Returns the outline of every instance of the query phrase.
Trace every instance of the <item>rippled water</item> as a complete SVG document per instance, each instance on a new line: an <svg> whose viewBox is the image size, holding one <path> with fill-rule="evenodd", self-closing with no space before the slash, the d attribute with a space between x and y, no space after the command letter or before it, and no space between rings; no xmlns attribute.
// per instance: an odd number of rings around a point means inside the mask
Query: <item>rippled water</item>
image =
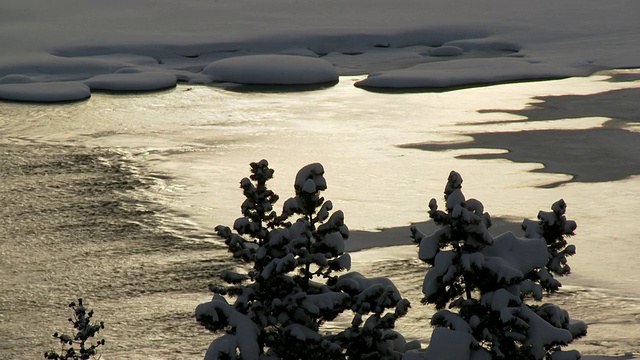
<svg viewBox="0 0 640 360"><path fill-rule="evenodd" d="M511 140L508 133L543 130L556 137L566 131L608 127L634 135L637 121L628 109L634 98L620 96L609 99L598 108L612 108L612 112L594 112L593 118L578 110L613 90L639 88L636 78L610 83L607 76L505 85L437 93L377 94L353 88L354 78L344 77L337 86L313 91L295 92L181 86L170 92L121 96L100 93L87 102L59 105L0 104L0 129L3 154L1 196L16 203L4 208L2 246L0 312L0 358L31 358L55 344L46 336L65 327L66 305L76 294L84 296L107 324L105 358L200 358L212 336L196 324L192 317L194 306L210 297L206 287L220 268L229 266L226 253L211 238L211 229L218 224L230 224L238 215L242 195L237 182L248 173L248 163L265 157L277 171L271 186L283 197L292 195L292 180L298 168L310 162L322 162L330 186L325 196L346 213L347 224L353 229L372 231L426 220L426 204L431 197L440 199L448 171L454 169L463 174L465 195L480 199L492 216L517 223L563 197L569 205L568 216L578 221L577 254L571 262L575 274L565 280L566 289L553 300L567 308L573 317L590 322L590 335L575 346L588 353L617 354L640 350L640 275L638 231L634 225L640 187L634 162L640 155L626 157L602 151L590 142L579 146L590 151L585 160L575 142L558 147L545 142L546 136ZM400 246L382 251L374 249L354 253L354 271L391 277L414 305L412 311L398 326L409 337L427 341L430 331L428 323L432 309L419 304L424 265L415 259L415 247ZM593 174L606 159L628 159L619 166L624 177L615 181L582 181L566 174L541 171L540 162L562 167L563 153L576 153L571 162L596 160L591 168L575 170ZM404 144L437 143L444 151L426 151ZM530 102L539 102L543 113L504 111L525 109ZM505 145L532 150L532 157L523 157L522 149L503 156ZM486 142L459 148L448 144L472 138ZM623 120L609 121L617 109L625 109ZM490 142L476 134L495 134L496 141ZM408 243L408 233L398 236L398 243ZM555 96L533 100L532 96Z"/></svg>
<svg viewBox="0 0 640 360"><path fill-rule="evenodd" d="M167 232L161 206L154 202L152 192L157 182L140 174L144 171L133 163L126 153L69 146L33 144L10 145L2 144L0 170L0 225L0 359L40 359L44 351L59 348L51 336L54 331L70 331L65 319L71 315L66 305L80 296L96 311L96 319L105 321L107 325L104 335L108 345L104 358L122 359L177 358L199 358L212 336L194 323L193 308L206 297L206 287L217 272L231 265L220 246L183 237L177 231Z"/></svg>

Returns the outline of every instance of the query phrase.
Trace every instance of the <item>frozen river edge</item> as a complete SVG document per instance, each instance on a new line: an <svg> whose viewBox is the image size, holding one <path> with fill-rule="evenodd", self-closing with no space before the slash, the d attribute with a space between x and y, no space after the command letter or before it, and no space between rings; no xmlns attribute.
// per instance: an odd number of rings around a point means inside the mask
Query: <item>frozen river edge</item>
<svg viewBox="0 0 640 360"><path fill-rule="evenodd" d="M209 242L198 241L164 231L158 214L162 211L152 200L142 195L153 184L141 167L127 159L126 154L102 149L39 144L2 144L0 148L3 155L1 200L6 205L1 212L3 233L0 249L3 255L0 287L13 290L0 297L0 306L4 311L0 319L1 357L16 359L33 358L52 347L51 332L65 330L65 304L77 296L84 296L96 312L96 316L108 325L103 334L109 343L104 352L106 357L117 358L126 354L131 345L144 350L141 359L151 356L165 358L172 353L179 358L200 358L213 336L195 323L192 312L195 306L209 296L207 288L211 272L231 264L218 257L221 247ZM364 249L362 238L379 238L380 242L367 244L368 247L388 245L387 240L403 233L405 229L393 229L377 233L355 232L351 240L352 249ZM614 359L615 357L584 356L585 360ZM164 334L165 341L161 341L163 329L175 329L172 334ZM146 334L134 336L140 327L148 329ZM505 221L506 228L514 225Z"/></svg>
<svg viewBox="0 0 640 360"><path fill-rule="evenodd" d="M70 315L66 305L81 296L95 312L95 319L104 321L106 328L101 333L107 344L102 352L104 358L148 359L153 358L201 358L213 336L196 323L192 315L196 305L210 297L208 286L213 277L209 275L229 266L229 259L215 256L222 247L214 243L190 241L165 230L158 214L161 210L144 192L154 183L124 153L97 148L27 143L0 144L0 201L5 205L0 208L0 288L4 290L0 298L0 359L40 359L43 353L59 347L51 336L56 331L70 331L66 318Z"/></svg>

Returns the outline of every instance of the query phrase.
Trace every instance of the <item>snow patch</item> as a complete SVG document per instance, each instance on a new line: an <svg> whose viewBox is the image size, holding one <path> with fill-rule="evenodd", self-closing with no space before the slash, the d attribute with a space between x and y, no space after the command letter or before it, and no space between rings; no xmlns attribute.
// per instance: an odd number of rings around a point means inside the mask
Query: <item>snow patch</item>
<svg viewBox="0 0 640 360"><path fill-rule="evenodd" d="M0 100L39 102L63 102L83 100L89 98L91 94L89 87L81 82L58 82L38 83L28 82L26 78L19 78L19 80L24 80L24 83L6 83L0 84ZM18 80L15 76L5 81Z"/></svg>
<svg viewBox="0 0 640 360"><path fill-rule="evenodd" d="M297 85L325 83L338 81L338 73L331 63L321 59L304 56L284 55L250 55L229 58L216 61L205 67L202 72L216 82L230 82L244 84L283 85Z"/></svg>
<svg viewBox="0 0 640 360"><path fill-rule="evenodd" d="M465 51L459 47L455 46L442 46L429 51L429 55L432 56L436 56L449 57L462 55Z"/></svg>
<svg viewBox="0 0 640 360"><path fill-rule="evenodd" d="M536 239L520 238L516 236L511 232L507 232L495 237L492 246L487 247L481 252L487 257L492 257L504 260L503 265L521 274L526 274L537 268L543 267L547 262L549 256L544 239Z"/></svg>
<svg viewBox="0 0 640 360"><path fill-rule="evenodd" d="M509 81L522 80L556 79L572 76L585 76L596 70L586 67L582 68L568 67L559 64L533 63L525 59L510 57L508 58L487 58L459 59L441 62L434 62L416 65L412 67L368 75L367 79L357 82L356 86L367 88L443 88L476 84L489 84Z"/></svg>
<svg viewBox="0 0 640 360"><path fill-rule="evenodd" d="M84 81L85 84L93 90L126 91L148 91L165 89L175 87L177 82L176 76L166 72L152 71L144 72L131 73L123 72L119 73L98 75Z"/></svg>
<svg viewBox="0 0 640 360"><path fill-rule="evenodd" d="M464 332L451 330L443 327L438 327L434 329L430 344L426 351L425 358L427 360L439 360L443 359L452 360L469 360L471 353L471 346L475 341L471 334Z"/></svg>

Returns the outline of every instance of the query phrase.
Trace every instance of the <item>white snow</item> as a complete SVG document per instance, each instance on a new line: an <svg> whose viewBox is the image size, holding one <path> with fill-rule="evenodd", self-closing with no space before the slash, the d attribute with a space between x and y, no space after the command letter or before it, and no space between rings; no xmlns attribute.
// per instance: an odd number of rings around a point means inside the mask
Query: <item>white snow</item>
<svg viewBox="0 0 640 360"><path fill-rule="evenodd" d="M337 264L339 267L348 271L351 269L351 257L348 253L344 253L344 254L337 258L336 260Z"/></svg>
<svg viewBox="0 0 640 360"><path fill-rule="evenodd" d="M318 163L313 163L305 166L300 169L297 174L295 180L294 184L294 188L298 191L303 191L304 188L313 186L314 190L308 189L307 193L324 190L327 188L326 181L324 177L324 169L322 165ZM308 180L311 180L313 184L307 185Z"/></svg>
<svg viewBox="0 0 640 360"><path fill-rule="evenodd" d="M450 279L450 276L455 273L455 266L453 265L453 261L456 255L454 251L439 251L435 257L434 265L427 273L424 279L423 284L422 291L427 297L438 292L437 281L438 278L442 278L443 283Z"/></svg>
<svg viewBox="0 0 640 360"><path fill-rule="evenodd" d="M282 331L289 334L293 337L301 341L306 341L307 339L311 339L316 340L320 338L319 334L304 326L297 324L292 324L283 328Z"/></svg>
<svg viewBox="0 0 640 360"><path fill-rule="evenodd" d="M465 198L463 194L460 189L456 189L450 194L449 194L446 200L446 208L449 209L454 209L458 206L458 211L457 209L456 214L455 216L453 212L451 217L458 217L463 214L461 214L462 209L461 205L465 202Z"/></svg>
<svg viewBox="0 0 640 360"><path fill-rule="evenodd" d="M491 309L495 311L498 311L509 308L511 303L520 304L520 300L518 296L510 293L504 289L498 289L497 291L491 292L486 294L482 296L481 302L484 304L490 305Z"/></svg>
<svg viewBox="0 0 640 360"><path fill-rule="evenodd" d="M430 360L438 360L442 359L453 360L469 360L471 353L471 347L475 340L471 334L464 332L451 330L444 327L438 327L434 329L430 344L426 351L425 359Z"/></svg>
<svg viewBox="0 0 640 360"><path fill-rule="evenodd" d="M419 240L419 258L423 261L431 261L435 257L439 250L439 241L441 237L448 232L448 228L440 228L435 232L431 235L427 236L422 233L421 231L416 229L415 235L417 240Z"/></svg>
<svg viewBox="0 0 640 360"><path fill-rule="evenodd" d="M236 355L237 347L236 335L227 334L222 336L215 341L211 343L205 354L204 360L217 360L221 358L220 354ZM234 358L232 355L230 358Z"/></svg>
<svg viewBox="0 0 640 360"><path fill-rule="evenodd" d="M222 351L228 353L235 355L235 349L238 348L242 354L248 358L252 358L257 359L260 351L257 339L259 330L250 317L239 312L232 306L220 295L215 295L211 302L201 304L196 307L196 318L210 318L217 322L219 318L218 312L224 313L230 324L237 329L235 335L230 334L213 342L207 351L205 358L209 360L218 359L218 352ZM221 344L216 343L221 342Z"/></svg>
<svg viewBox="0 0 640 360"><path fill-rule="evenodd" d="M328 200L323 203L321 207L318 211L316 215L316 218L318 222L324 222L329 216L329 211L333 210L333 206L332 201Z"/></svg>
<svg viewBox="0 0 640 360"><path fill-rule="evenodd" d="M91 96L90 88L86 85L80 82L49 82L47 83L18 83L0 84L0 99L18 101L60 102L67 101L73 101L86 99Z"/></svg>
<svg viewBox="0 0 640 360"><path fill-rule="evenodd" d="M355 292L363 292L374 287L383 287L393 292L393 296L399 299L401 298L400 294L398 290L391 280L383 277L368 278L357 272L351 272L344 275L340 276L336 286L340 288Z"/></svg>
<svg viewBox="0 0 640 360"><path fill-rule="evenodd" d="M553 326L538 316L530 309L524 305L520 307L521 314L529 320L528 336L526 342L527 345L531 345L533 354L537 359L541 359L545 356L544 349L544 344L549 344L558 343L565 345L572 341L573 337L571 333L567 330Z"/></svg>
<svg viewBox="0 0 640 360"><path fill-rule="evenodd" d="M322 241L325 245L331 249L334 254L340 254L344 252L344 240L340 232L335 231L328 234L324 237Z"/></svg>
<svg viewBox="0 0 640 360"><path fill-rule="evenodd" d="M429 55L434 56L456 56L464 54L464 50L459 47L455 46L449 46L451 45L447 46L443 46L432 49L434 50L429 51Z"/></svg>
<svg viewBox="0 0 640 360"><path fill-rule="evenodd" d="M495 83L525 79L540 79L559 78L573 76L585 76L599 69L593 66L575 67L548 64L517 57L508 57L494 58L482 59L457 59L444 62L419 64L410 68L371 74L368 78L355 84L361 87L388 88L442 88L467 85Z"/></svg>
<svg viewBox="0 0 640 360"><path fill-rule="evenodd" d="M146 72L160 72L190 83L206 83L213 80L249 83L305 83L335 79L336 74L372 74L357 86L386 87L441 87L514 80L585 75L601 69L640 67L640 24L637 20L640 4L634 0L580 0L523 2L508 0L404 1L400 4L382 0L300 2L289 0L208 1L194 0L183 2L144 0L133 2L122 0L89 3L76 0L44 1L3 0L0 14L0 79L13 82L21 77L39 83L84 81L100 75L124 74L128 68L139 67ZM86 99L86 89L75 83L69 86L28 87L2 86L0 98L41 101ZM121 76L100 78L101 88L121 90L160 88L159 84L150 87L149 77L130 72L130 80L124 81Z"/></svg>
<svg viewBox="0 0 640 360"><path fill-rule="evenodd" d="M156 71L149 72L129 73L121 73L97 75L84 81L92 90L130 91L144 91L157 90L174 87L177 82L176 76L168 73Z"/></svg>
<svg viewBox="0 0 640 360"><path fill-rule="evenodd" d="M312 304L314 306L319 310L325 311L336 308L340 303L344 302L347 297L346 293L338 292L325 292L327 293L315 294L308 294L306 300L302 303L308 306Z"/></svg>
<svg viewBox="0 0 640 360"><path fill-rule="evenodd" d="M447 328L449 328L452 330L458 331L470 334L472 334L472 329L470 325L457 313L452 312L448 310L441 310L434 314L432 318L432 322L436 320L440 323L445 324Z"/></svg>
<svg viewBox="0 0 640 360"><path fill-rule="evenodd" d="M321 59L303 56L287 55L254 55L234 57L215 61L203 69L202 73L210 77L212 81L241 83L242 84L290 85L313 84L338 81L338 72L331 63Z"/></svg>
<svg viewBox="0 0 640 360"><path fill-rule="evenodd" d="M261 273L260 276L265 279L270 277L273 273L280 274L285 273L292 270L296 266L296 262L295 257L292 253L288 253L285 257L281 258L276 258L271 261L264 269Z"/></svg>
<svg viewBox="0 0 640 360"><path fill-rule="evenodd" d="M317 192L316 186L315 182L311 179L308 179L304 184L302 188L302 192L308 194L312 194Z"/></svg>
<svg viewBox="0 0 640 360"><path fill-rule="evenodd" d="M547 250L546 243L543 239L536 238L532 239L516 237L512 232L507 232L495 237L493 245L485 248L482 252L487 258L487 267L489 267L508 282L514 277L521 277L526 274L537 268L543 267L547 262L549 255ZM492 264L488 259L500 259Z"/></svg>

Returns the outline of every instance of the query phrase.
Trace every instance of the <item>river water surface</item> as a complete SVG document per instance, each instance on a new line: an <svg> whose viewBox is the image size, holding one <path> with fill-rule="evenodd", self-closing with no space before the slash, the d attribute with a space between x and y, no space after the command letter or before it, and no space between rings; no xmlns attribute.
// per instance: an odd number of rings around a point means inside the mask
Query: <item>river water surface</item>
<svg viewBox="0 0 640 360"><path fill-rule="evenodd" d="M310 162L324 164L329 187L324 196L345 212L347 225L353 230L373 231L397 227L385 241L399 246L353 252L353 270L392 278L414 306L398 328L409 338L428 342L432 309L418 303L425 266L418 261L405 226L427 220L426 205L432 197L440 200L449 170L463 174L465 196L480 199L493 217L515 232L524 217L532 218L562 197L569 204L568 217L578 221L577 235L572 240L579 252L570 262L575 273L563 280L563 292L551 299L590 324L589 335L574 345L584 353L615 355L640 351L640 232L636 225L640 207L640 165L637 96L640 83L635 75L613 82L608 74L590 77L492 86L435 93L371 93L352 86L358 77L343 77L336 86L299 92L265 88L224 88L180 86L168 92L130 95L96 94L89 101L58 105L0 103L1 193L4 202L0 270L0 359L32 359L55 345L49 334L66 329L67 303L82 295L107 327L103 332L107 343L103 358L160 359L200 358L213 337L193 320L193 308L211 297L207 287L220 269L233 265L211 232L216 224L232 225L243 198L237 182L248 174L249 163L265 158L277 172L271 186L283 199L292 195L295 171ZM371 247L366 233L357 232L351 248Z"/></svg>

